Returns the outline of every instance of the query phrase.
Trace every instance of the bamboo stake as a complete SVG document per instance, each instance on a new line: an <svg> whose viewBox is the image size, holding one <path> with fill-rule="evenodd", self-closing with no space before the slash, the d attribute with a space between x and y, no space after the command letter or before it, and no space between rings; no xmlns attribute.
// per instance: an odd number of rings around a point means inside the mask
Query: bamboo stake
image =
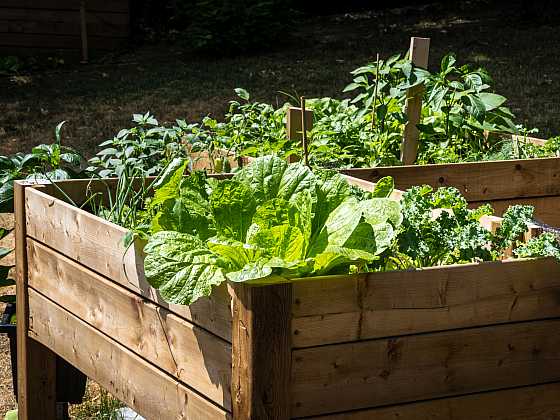
<svg viewBox="0 0 560 420"><path fill-rule="evenodd" d="M308 154L307 129L306 118L305 99L306 98L302 96L300 99L301 109L302 142L302 146L304 158L304 164L309 167Z"/></svg>
<svg viewBox="0 0 560 420"><path fill-rule="evenodd" d="M404 165L411 165L416 161L418 149L419 131L417 127L421 120L422 104L422 98L424 91L424 85L418 85L409 89L407 93L406 106L406 112L408 119L404 132L401 153L401 159ZM410 47L410 59L415 66L426 69L428 64L430 38L422 38L412 37Z"/></svg>
<svg viewBox="0 0 560 420"><path fill-rule="evenodd" d="M371 125L372 131L375 126L376 118L376 109L378 92L379 76L379 63L380 57L379 53L377 53L376 60L376 83L374 91L374 97L372 113L372 120Z"/></svg>

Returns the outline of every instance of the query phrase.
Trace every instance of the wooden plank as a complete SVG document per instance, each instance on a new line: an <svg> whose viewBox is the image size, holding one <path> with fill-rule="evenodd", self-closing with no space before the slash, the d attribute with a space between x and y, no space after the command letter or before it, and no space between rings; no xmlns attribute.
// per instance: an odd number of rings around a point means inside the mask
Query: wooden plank
<svg viewBox="0 0 560 420"><path fill-rule="evenodd" d="M403 191L414 185L428 184L434 187L451 186L458 188L468 201L486 201L560 195L560 158L555 158L465 163L433 165L390 167L381 167L361 169L346 169L341 172L354 177L374 182L385 176L392 176L395 181L395 187Z"/></svg>
<svg viewBox="0 0 560 420"><path fill-rule="evenodd" d="M28 236L56 250L67 257L180 316L231 342L231 312L230 305L231 299L225 286L216 288L210 297L200 299L192 305L188 306L168 304L161 297L157 291L148 284L143 274L143 244L138 242L127 250L122 242L127 230L39 191L32 190L26 196L27 226Z"/></svg>
<svg viewBox="0 0 560 420"><path fill-rule="evenodd" d="M80 22L44 22L32 20L5 20L3 16L0 20L0 33L42 34L47 35L51 34L56 35L69 35L78 36L81 32L81 27ZM104 38L123 37L127 37L129 33L128 26L113 25L102 22L94 22L86 26L91 36L96 36Z"/></svg>
<svg viewBox="0 0 560 420"><path fill-rule="evenodd" d="M494 210L496 215L502 215L510 206L518 204L525 205L530 205L534 207L534 218L538 221L553 226L560 227L560 196L550 196L546 197L522 198L515 199L469 202L469 208L475 208L485 204L491 204Z"/></svg>
<svg viewBox="0 0 560 420"><path fill-rule="evenodd" d="M355 409L422 400L462 394L556 381L560 380L560 319L554 319L436 333L324 346L294 351L292 365L292 411L297 416L316 415Z"/></svg>
<svg viewBox="0 0 560 420"><path fill-rule="evenodd" d="M305 347L333 343L451 329L547 318L560 316L560 265L554 259L538 259L534 260L508 260L478 264L470 264L431 268L420 270L364 274L328 279L297 282L293 284L293 302L292 339L294 347Z"/></svg>
<svg viewBox="0 0 560 420"><path fill-rule="evenodd" d="M412 87L408 90L405 108L405 112L407 116L407 122L404 129L401 156L401 161L406 165L411 165L415 163L417 156L419 136L419 131L417 127L421 120L422 106L422 99L424 92L423 84ZM411 37L410 50L409 49L410 60L415 67L427 69L428 63L430 39L428 38Z"/></svg>
<svg viewBox="0 0 560 420"><path fill-rule="evenodd" d="M0 48L17 47L46 48L59 49L81 49L81 41L79 33L74 35L38 34L16 33L0 33ZM128 38L90 36L88 40L89 45L93 49L105 50L125 47L128 43Z"/></svg>
<svg viewBox="0 0 560 420"><path fill-rule="evenodd" d="M291 284L287 284L259 287L253 287L239 284L234 286L233 313L233 368L232 379L233 413L235 419L290 419L290 381L291 363L290 318Z"/></svg>
<svg viewBox="0 0 560 420"><path fill-rule="evenodd" d="M80 21L80 15L79 10L39 10L20 8L12 9L0 9L0 16L3 21L14 21L53 23L73 23L77 24L79 29ZM99 23L103 23L110 27L127 27L130 22L129 16L126 14L88 12L86 18L89 30L89 25ZM75 2L79 5L79 1Z"/></svg>
<svg viewBox="0 0 560 420"><path fill-rule="evenodd" d="M47 22L25 21L9 21L0 19L0 33L24 34L61 35L71 35L78 36L82 30L79 22L73 23ZM103 38L122 37L128 36L129 29L125 26L119 27L112 26L101 23L87 24L88 30L91 30L91 36L98 36Z"/></svg>
<svg viewBox="0 0 560 420"><path fill-rule="evenodd" d="M40 10L41 9L64 10L79 10L79 1L73 0L0 0L0 15L5 11L1 9L7 9L20 8ZM129 0L114 0L110 1L98 0L87 0L88 11L99 11L117 13L129 13Z"/></svg>
<svg viewBox="0 0 560 420"><path fill-rule="evenodd" d="M230 417L226 411L213 404L160 370L154 367L111 338L101 333L32 289L29 294L30 304L30 316L33 321L29 332L30 336L54 351L98 383L127 405L146 418L161 419L189 418L196 419L226 419Z"/></svg>
<svg viewBox="0 0 560 420"><path fill-rule="evenodd" d="M541 385L489 392L402 405L316 417L315 420L393 420L397 419L434 420L547 420L560 419L560 403L558 399L560 392L560 382Z"/></svg>
<svg viewBox="0 0 560 420"><path fill-rule="evenodd" d="M299 107L289 107L287 113L287 127L286 125L287 135L288 139L300 141L302 140L302 109ZM307 132L313 129L313 111L306 108L305 113L305 120Z"/></svg>
<svg viewBox="0 0 560 420"><path fill-rule="evenodd" d="M376 184L362 179L353 177L348 175L344 175L349 184L370 192L374 191ZM397 189L394 189L390 196L391 199L395 200L400 201L404 192Z"/></svg>
<svg viewBox="0 0 560 420"><path fill-rule="evenodd" d="M510 137L514 140L518 140L524 142L531 143L538 146L544 146L547 142L547 140L545 139L538 138L529 136L519 135L513 135Z"/></svg>
<svg viewBox="0 0 560 420"><path fill-rule="evenodd" d="M29 269L29 285L33 288L77 317L109 337L118 337L119 343L168 373L228 410L231 410L231 345L222 339L145 300L50 249L32 240L28 240L28 253L31 263Z"/></svg>
<svg viewBox="0 0 560 420"><path fill-rule="evenodd" d="M27 192L32 190L30 182L20 181L14 181L14 192L16 276L17 339L18 411L18 419L23 420L31 420L40 418L46 420L56 420L56 355L37 342L28 338L29 319L28 272L28 262L26 246L26 216L25 197Z"/></svg>

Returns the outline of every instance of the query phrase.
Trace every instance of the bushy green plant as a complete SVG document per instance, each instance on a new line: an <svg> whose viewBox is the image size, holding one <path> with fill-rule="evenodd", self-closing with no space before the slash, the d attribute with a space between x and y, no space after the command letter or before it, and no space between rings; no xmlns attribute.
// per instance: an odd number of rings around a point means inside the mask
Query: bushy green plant
<svg viewBox="0 0 560 420"><path fill-rule="evenodd" d="M77 151L72 148L62 145L61 136L61 131L65 122L62 122L55 127L55 142L51 144L42 144L33 148L30 154L18 153L8 156L0 156L0 212L13 212L13 180L30 179L35 180L39 179L54 180L59 180L73 178L79 178L85 175L81 166L83 159Z"/></svg>
<svg viewBox="0 0 560 420"><path fill-rule="evenodd" d="M0 75L11 75L18 74L23 66L23 62L19 58L15 56L0 56Z"/></svg>
<svg viewBox="0 0 560 420"><path fill-rule="evenodd" d="M179 0L176 4L177 16L173 19L176 26L184 31L189 47L213 54L226 55L241 53L261 49L278 42L278 38L293 19L294 13L290 6L292 1L280 0Z"/></svg>
<svg viewBox="0 0 560 420"><path fill-rule="evenodd" d="M112 139L102 142L99 146L103 148L96 156L90 159L88 170L96 173L101 177L119 177L126 168L134 168L145 176L155 175L161 172L174 157L187 155L182 142L183 128L177 126L169 128L159 125L158 121L148 112L144 114L133 114L134 127L120 130Z"/></svg>

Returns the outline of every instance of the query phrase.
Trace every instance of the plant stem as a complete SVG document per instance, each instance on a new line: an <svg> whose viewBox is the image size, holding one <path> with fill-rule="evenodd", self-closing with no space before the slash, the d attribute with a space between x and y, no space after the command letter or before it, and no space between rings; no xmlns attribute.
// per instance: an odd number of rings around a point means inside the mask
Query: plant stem
<svg viewBox="0 0 560 420"><path fill-rule="evenodd" d="M374 99L373 103L372 116L371 129L373 130L375 125L376 113L377 96L378 92L379 76L379 63L380 57L379 53L377 53L376 60L376 76L375 80Z"/></svg>

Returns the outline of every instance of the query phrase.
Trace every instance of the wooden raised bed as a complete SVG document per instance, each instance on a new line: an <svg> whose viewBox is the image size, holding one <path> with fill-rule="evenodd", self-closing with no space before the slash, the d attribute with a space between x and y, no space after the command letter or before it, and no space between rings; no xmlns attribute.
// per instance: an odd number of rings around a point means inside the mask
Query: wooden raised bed
<svg viewBox="0 0 560 420"><path fill-rule="evenodd" d="M60 355L140 414L151 419L282 419L308 417L327 419L495 419L518 418L547 419L560 414L560 265L554 259L516 260L406 271L325 277L272 286L225 285L215 289L213 295L188 307L166 304L144 279L141 249L133 246L126 254L122 242L126 230L60 200L52 185L33 186L17 181L15 189L18 301L19 415L20 420L55 418L53 396L56 392L55 354ZM64 181L56 184L74 199L84 195L88 181Z"/></svg>
<svg viewBox="0 0 560 420"><path fill-rule="evenodd" d="M343 173L372 182L384 176L390 176L394 178L396 188L404 190L414 185L428 184L434 187L452 186L458 188L473 207L490 202L497 214L501 214L512 204L527 204L535 207L535 219L553 226L560 226L560 158L548 158L464 163L383 167L342 170Z"/></svg>

